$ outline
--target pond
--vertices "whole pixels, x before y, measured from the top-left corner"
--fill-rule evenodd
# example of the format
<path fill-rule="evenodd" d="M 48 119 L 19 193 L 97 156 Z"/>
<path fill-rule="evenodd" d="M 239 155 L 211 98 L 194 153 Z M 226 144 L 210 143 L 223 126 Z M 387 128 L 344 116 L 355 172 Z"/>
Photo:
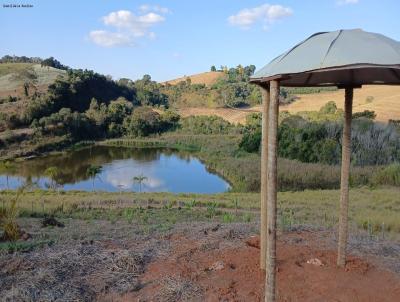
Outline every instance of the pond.
<path fill-rule="evenodd" d="M 10 188 L 14 189 L 29 181 L 36 183 L 41 188 L 57 187 L 63 190 L 106 191 L 113 192 L 117 191 L 195 193 L 216 193 L 228 191 L 230 187 L 225 180 L 208 170 L 204 164 L 190 153 L 166 149 L 156 149 L 150 148 L 142 149 L 102 146 L 94 146 L 58 155 L 54 155 L 28 160 L 21 163 L 17 163 L 5 170 L 0 170 L 0 189 Z M 94 178 L 89 177 L 87 171 L 90 166 L 101 166 L 101 172 Z M 50 167 L 57 167 L 56 171 L 51 178 L 45 171 Z"/>

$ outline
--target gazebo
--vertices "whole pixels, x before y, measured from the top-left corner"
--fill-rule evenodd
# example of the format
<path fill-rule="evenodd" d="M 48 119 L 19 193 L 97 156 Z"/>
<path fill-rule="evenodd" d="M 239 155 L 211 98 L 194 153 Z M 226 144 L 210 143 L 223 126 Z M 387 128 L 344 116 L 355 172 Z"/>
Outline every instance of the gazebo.
<path fill-rule="evenodd" d="M 345 261 L 348 232 L 349 176 L 351 152 L 351 130 L 353 90 L 367 84 L 400 85 L 400 43 L 383 35 L 355 29 L 353 30 L 343 30 L 316 33 L 273 60 L 251 77 L 250 82 L 257 84 L 262 88 L 262 99 L 263 103 L 262 118 L 261 165 L 261 218 L 260 241 L 260 268 L 266 270 L 265 301 L 272 302 L 276 300 L 276 225 L 277 203 L 277 140 L 280 86 L 293 87 L 307 87 L 336 86 L 345 91 L 344 105 L 344 126 L 343 130 L 340 193 L 339 233 L 337 263 L 339 267 L 345 266 Z"/>

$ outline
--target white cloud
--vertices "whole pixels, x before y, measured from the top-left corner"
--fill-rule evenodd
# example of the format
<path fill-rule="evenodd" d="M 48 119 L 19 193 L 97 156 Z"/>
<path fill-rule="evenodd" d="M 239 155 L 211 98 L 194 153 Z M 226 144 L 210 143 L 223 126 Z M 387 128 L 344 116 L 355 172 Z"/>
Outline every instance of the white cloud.
<path fill-rule="evenodd" d="M 155 25 L 164 21 L 166 19 L 162 16 L 154 13 L 149 13 L 144 15 L 138 16 L 134 15 L 131 11 L 122 10 L 121 11 L 113 12 L 106 16 L 102 18 L 105 25 L 113 26 L 119 29 L 125 29 L 136 37 L 140 37 L 149 34 L 149 28 Z"/>
<path fill-rule="evenodd" d="M 156 12 L 163 14 L 167 14 L 172 12 L 168 9 L 169 8 L 158 6 L 160 5 L 154 5 L 144 4 L 139 7 L 139 10 L 144 13 L 147 12 L 151 11 Z"/>
<path fill-rule="evenodd" d="M 156 34 L 152 31 L 150 29 L 160 23 L 165 22 L 165 17 L 153 12 L 140 15 L 136 15 L 130 11 L 124 10 L 119 10 L 121 11 L 112 12 L 102 18 L 104 25 L 115 28 L 116 31 L 96 30 L 89 32 L 89 38 L 98 45 L 106 47 L 121 46 L 134 45 L 135 38 L 146 37 L 152 39 L 156 38 Z"/>
<path fill-rule="evenodd" d="M 355 4 L 356 4 L 360 1 L 358 0 L 338 0 L 337 3 L 339 5 Z"/>
<path fill-rule="evenodd" d="M 128 46 L 133 45 L 133 42 L 131 38 L 125 34 L 119 33 L 110 32 L 102 30 L 94 30 L 89 33 L 89 37 L 95 44 L 106 47 L 123 46 Z"/>
<path fill-rule="evenodd" d="M 291 8 L 278 5 L 263 4 L 263 5 L 257 7 L 251 8 L 246 8 L 241 10 L 236 14 L 228 17 L 228 21 L 231 25 L 239 27 L 243 29 L 248 29 L 257 22 L 262 22 L 264 28 L 269 25 L 282 18 L 287 17 L 293 14 L 293 12 Z"/>
<path fill-rule="evenodd" d="M 139 184 L 132 182 L 133 177 L 138 175 L 135 170 L 125 166 L 121 165 L 118 168 L 118 163 L 116 163 L 117 168 L 112 169 L 105 171 L 105 176 L 104 181 L 110 184 L 115 188 L 121 190 L 133 190 L 131 189 L 139 190 Z M 148 169 L 146 172 L 147 179 L 143 181 L 142 186 L 142 191 L 159 191 L 166 190 L 165 182 L 161 179 L 152 175 L 153 173 L 152 169 Z M 126 162 L 121 162 L 121 164 L 126 164 Z"/>

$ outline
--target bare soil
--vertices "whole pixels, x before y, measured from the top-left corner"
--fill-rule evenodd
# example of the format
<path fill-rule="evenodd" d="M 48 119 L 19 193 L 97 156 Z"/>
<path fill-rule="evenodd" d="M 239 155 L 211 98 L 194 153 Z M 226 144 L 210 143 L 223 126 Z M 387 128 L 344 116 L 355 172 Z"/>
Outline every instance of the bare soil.
<path fill-rule="evenodd" d="M 257 234 L 258 223 L 242 223 L 220 224 L 213 222 L 179 223 L 168 231 L 143 231 L 137 225 L 120 222 L 112 223 L 105 221 L 86 222 L 77 220 L 64 219 L 65 228 L 42 228 L 39 221 L 31 219 L 28 225 L 34 238 L 52 238 L 56 235 L 60 240 L 52 245 L 26 252 L 0 255 L 0 296 L 2 301 L 263 301 L 264 274 L 259 268 L 259 242 Z M 279 234 L 277 248 L 278 256 L 277 285 L 278 301 L 399 301 L 400 291 L 400 244 L 396 242 L 371 242 L 351 236 L 349 245 L 350 253 L 346 267 L 342 269 L 336 266 L 335 231 L 308 227 L 298 228 Z"/>

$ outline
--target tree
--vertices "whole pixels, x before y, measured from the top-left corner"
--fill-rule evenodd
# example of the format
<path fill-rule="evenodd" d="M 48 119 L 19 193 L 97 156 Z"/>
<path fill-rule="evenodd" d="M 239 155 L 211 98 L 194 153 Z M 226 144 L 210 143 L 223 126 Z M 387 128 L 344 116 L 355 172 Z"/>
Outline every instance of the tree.
<path fill-rule="evenodd" d="M 334 101 L 330 101 L 327 103 L 322 107 L 321 108 L 319 112 L 322 114 L 333 114 L 337 111 L 337 107 L 335 102 Z"/>
<path fill-rule="evenodd" d="M 147 136 L 150 134 L 155 133 L 160 131 L 160 114 L 154 111 L 150 108 L 144 107 L 140 107 L 134 110 L 133 114 L 125 119 L 124 124 L 126 131 L 129 135 L 136 136 Z"/>
<path fill-rule="evenodd" d="M 99 177 L 98 174 L 100 174 L 102 172 L 102 168 L 99 166 L 94 165 L 90 165 L 87 169 L 86 173 L 89 178 L 92 179 L 92 190 L 94 193 L 94 185 L 95 179 Z"/>
<path fill-rule="evenodd" d="M 122 123 L 125 117 L 131 114 L 133 110 L 133 104 L 123 97 L 119 97 L 118 99 L 111 101 L 109 105 L 108 106 L 108 115 L 111 122 L 120 123 Z"/>
<path fill-rule="evenodd" d="M 148 178 L 142 174 L 141 174 L 137 176 L 134 176 L 132 179 L 133 183 L 138 183 L 139 185 L 139 192 L 142 192 L 142 183 L 148 180 Z"/>
<path fill-rule="evenodd" d="M 211 67 L 210 71 L 212 72 L 216 72 L 217 71 L 215 66 L 214 65 L 212 66 Z"/>
<path fill-rule="evenodd" d="M 53 166 L 50 166 L 52 167 L 48 167 L 44 172 L 44 175 L 48 177 L 50 179 L 50 183 L 49 185 L 52 190 L 56 190 L 58 185 L 58 184 L 57 180 L 60 175 L 60 171 L 57 167 Z"/>
<path fill-rule="evenodd" d="M 9 190 L 9 173 L 10 173 L 15 170 L 15 165 L 9 161 L 6 161 L 1 163 L 0 168 L 1 170 L 5 171 L 6 175 L 6 182 L 7 190 Z"/>

